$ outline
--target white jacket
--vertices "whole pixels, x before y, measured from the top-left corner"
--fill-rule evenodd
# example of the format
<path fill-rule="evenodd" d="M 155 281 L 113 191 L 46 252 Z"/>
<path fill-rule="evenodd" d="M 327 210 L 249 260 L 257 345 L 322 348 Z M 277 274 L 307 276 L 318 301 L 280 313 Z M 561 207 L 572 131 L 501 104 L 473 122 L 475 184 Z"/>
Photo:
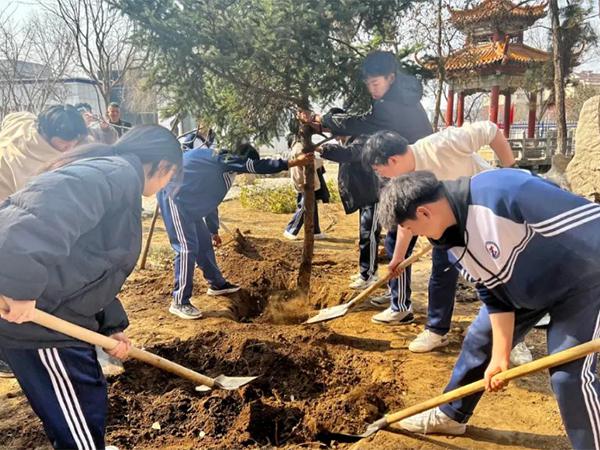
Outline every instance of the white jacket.
<path fill-rule="evenodd" d="M 439 132 L 420 139 L 410 146 L 412 148 L 415 160 L 415 170 L 425 170 L 433 172 L 439 180 L 453 180 L 463 176 L 471 176 L 492 168 L 481 156 L 476 153 L 482 146 L 490 144 L 497 134 L 498 129 L 497 125 L 489 121 L 481 121 L 459 127 L 449 127 Z"/>
<path fill-rule="evenodd" d="M 7 115 L 2 123 L 0 131 L 0 202 L 10 195 L 20 189 L 47 164 L 61 155 L 61 152 L 52 147 L 37 131 L 36 116 L 28 112 L 20 112 Z"/>

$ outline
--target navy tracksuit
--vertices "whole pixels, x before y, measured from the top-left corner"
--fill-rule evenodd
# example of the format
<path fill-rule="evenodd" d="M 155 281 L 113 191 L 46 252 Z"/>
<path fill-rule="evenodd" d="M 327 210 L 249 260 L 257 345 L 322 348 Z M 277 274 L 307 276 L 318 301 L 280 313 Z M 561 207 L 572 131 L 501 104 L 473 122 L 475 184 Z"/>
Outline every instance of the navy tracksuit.
<path fill-rule="evenodd" d="M 469 329 L 446 392 L 482 378 L 490 359 L 492 347 L 492 333 L 489 315 L 502 312 L 515 313 L 514 343 L 518 343 L 545 313 L 550 313 L 552 320 L 547 330 L 548 354 L 556 353 L 600 336 L 600 206 L 563 190 L 548 182 L 521 170 L 504 169 L 481 173 L 469 179 L 443 183 L 458 224 L 447 231 L 435 244 L 447 247 L 470 280 L 477 282 L 480 297 L 485 305 Z M 558 402 L 563 422 L 572 445 L 577 449 L 600 449 L 600 384 L 596 375 L 596 354 L 591 354 L 586 357 L 550 370 L 552 387 Z M 466 423 L 481 397 L 479 393 L 441 406 L 442 411 L 455 420 Z"/>
<path fill-rule="evenodd" d="M 280 172 L 289 168 L 286 160 L 274 159 L 254 160 L 226 153 L 217 154 L 214 150 L 204 147 L 186 151 L 183 156 L 183 178 L 181 182 L 173 182 L 157 194 L 157 198 L 170 242 L 176 254 L 174 263 L 175 281 L 173 295 L 175 304 L 189 304 L 193 288 L 193 276 L 195 265 L 199 266 L 211 288 L 220 288 L 225 284 L 225 280 L 218 267 L 210 235 L 219 232 L 217 209 L 231 187 L 237 173 L 247 173 L 264 174 Z"/>
<path fill-rule="evenodd" d="M 31 349 L 3 349 L 3 355 L 16 377 L 33 410 L 42 421 L 46 435 L 55 449 L 101 450 L 105 448 L 104 435 L 108 401 L 106 381 L 99 365 L 95 349 L 91 347 L 60 347 Z"/>
<path fill-rule="evenodd" d="M 125 330 L 128 325 L 127 316 L 121 304 L 115 297 L 138 260 L 141 246 L 141 199 L 144 182 L 143 166 L 137 155 L 126 155 L 82 159 L 38 176 L 0 205 L 0 294 L 17 299 L 36 299 L 37 308 L 92 331 L 110 335 Z M 0 355 L 9 364 L 34 411 L 42 421 L 47 435 L 53 447 L 59 449 L 103 450 L 107 399 L 106 383 L 97 359 L 94 347 L 31 322 L 17 324 L 0 319 Z M 150 145 L 178 147 L 174 137 L 159 126 L 130 131 L 123 139 L 139 139 L 144 132 Z"/>
<path fill-rule="evenodd" d="M 378 203 L 359 208 L 360 215 L 359 238 L 359 268 L 362 279 L 367 280 L 373 276 L 377 272 L 378 266 L 378 246 L 380 241 L 381 227 L 378 216 Z"/>
<path fill-rule="evenodd" d="M 433 247 L 432 256 L 432 266 L 428 289 L 429 298 L 426 328 L 439 335 L 445 335 L 450 329 L 457 283 L 459 272 L 449 260 L 447 250 Z M 396 311 L 408 311 L 411 307 L 411 268 L 410 266 L 403 271 L 399 277 L 391 279 L 389 283 L 391 295 L 391 310 Z M 390 259 L 393 255 L 396 240 L 396 231 L 389 231 L 385 239 L 385 248 Z M 405 258 L 408 258 L 412 253 L 417 237 L 414 237 L 409 244 Z"/>

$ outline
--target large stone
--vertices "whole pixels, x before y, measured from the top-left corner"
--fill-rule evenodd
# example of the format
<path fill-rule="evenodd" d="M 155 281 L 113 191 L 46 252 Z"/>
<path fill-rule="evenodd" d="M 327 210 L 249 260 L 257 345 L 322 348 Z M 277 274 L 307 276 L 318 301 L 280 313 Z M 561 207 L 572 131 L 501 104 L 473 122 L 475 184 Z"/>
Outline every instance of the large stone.
<path fill-rule="evenodd" d="M 591 200 L 598 201 L 600 198 L 600 96 L 596 96 L 589 99 L 585 102 L 581 111 L 576 131 L 575 141 L 575 155 L 567 167 L 566 173 L 572 191 Z"/>

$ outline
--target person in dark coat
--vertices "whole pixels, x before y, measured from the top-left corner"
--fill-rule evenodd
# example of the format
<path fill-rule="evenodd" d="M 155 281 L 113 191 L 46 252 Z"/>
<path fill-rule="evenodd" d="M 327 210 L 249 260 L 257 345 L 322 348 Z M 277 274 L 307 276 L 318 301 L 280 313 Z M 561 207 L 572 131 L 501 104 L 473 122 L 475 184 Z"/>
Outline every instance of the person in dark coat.
<path fill-rule="evenodd" d="M 359 211 L 360 216 L 359 227 L 359 272 L 351 277 L 350 288 L 362 289 L 365 284 L 377 281 L 378 259 L 378 247 L 380 240 L 381 228 L 379 224 L 377 212 L 378 208 L 379 184 L 378 178 L 372 169 L 363 165 L 361 160 L 362 148 L 366 140 L 364 136 L 350 137 L 345 143 L 325 144 L 319 149 L 323 158 L 339 163 L 338 182 L 338 187 L 342 204 L 347 215 Z M 340 108 L 332 108 L 327 115 L 345 114 L 344 110 Z M 345 141 L 347 137 L 338 137 L 338 141 Z"/>
<path fill-rule="evenodd" d="M 8 363 L 33 409 L 41 420 L 52 447 L 59 449 L 103 449 L 107 408 L 106 382 L 98 363 L 95 347 L 30 322 L 35 307 L 80 326 L 112 337 L 121 342 L 107 352 L 121 359 L 126 357 L 130 344 L 123 331 L 129 326 L 126 313 L 116 296 L 137 262 L 141 247 L 141 229 L 142 196 L 152 196 L 166 185 L 183 164 L 179 142 L 167 129 L 156 126 L 143 126 L 132 131 L 114 145 L 89 144 L 60 157 L 44 172 L 0 204 L 0 333 L 0 351 Z"/>
<path fill-rule="evenodd" d="M 411 144 L 424 137 L 432 134 L 433 130 L 423 107 L 420 102 L 423 93 L 421 82 L 414 76 L 399 69 L 396 57 L 393 53 L 384 51 L 373 51 L 364 59 L 362 66 L 362 77 L 371 97 L 371 108 L 362 115 L 331 113 L 322 116 L 306 110 L 299 113 L 300 120 L 310 124 L 319 131 L 330 130 L 334 135 L 356 137 L 363 135 L 369 136 L 378 131 L 393 131 L 404 137 Z M 413 321 L 413 315 L 409 306 L 411 291 L 410 284 L 411 272 L 410 267 L 389 281 L 390 295 L 372 299 L 371 302 L 377 305 L 390 304 L 389 308 L 373 317 L 373 322 L 389 324 L 405 324 Z M 397 233 L 404 231 L 399 227 L 397 230 L 389 230 L 385 239 L 385 249 L 391 260 L 395 262 L 394 254 L 409 256 L 417 238 L 412 240 L 407 248 L 397 248 Z M 436 285 L 433 296 L 443 297 L 444 303 L 447 296 L 454 296 L 450 276 L 456 278 L 456 271 L 452 269 L 436 277 L 443 280 Z M 366 278 L 361 274 L 354 285 L 357 289 L 364 289 L 377 280 L 375 277 Z M 370 223 L 377 222 L 376 218 Z"/>

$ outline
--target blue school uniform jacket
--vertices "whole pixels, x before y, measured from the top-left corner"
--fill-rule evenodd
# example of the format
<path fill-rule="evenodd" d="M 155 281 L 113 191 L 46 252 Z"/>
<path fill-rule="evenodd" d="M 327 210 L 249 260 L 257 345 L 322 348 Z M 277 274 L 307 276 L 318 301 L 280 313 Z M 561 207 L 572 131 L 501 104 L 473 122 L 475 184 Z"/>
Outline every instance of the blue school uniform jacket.
<path fill-rule="evenodd" d="M 84 159 L 34 178 L 26 187 L 12 195 L 0 205 L 0 294 L 19 300 L 37 300 L 37 308 L 84 327 L 108 335 L 125 329 L 128 323 L 125 311 L 116 297 L 127 277 L 134 268 L 141 249 L 141 199 L 144 183 L 144 173 L 140 159 L 133 155 Z M 0 347 L 15 348 L 36 348 L 89 345 L 32 323 L 16 324 L 0 320 Z"/>
<path fill-rule="evenodd" d="M 503 169 L 484 172 L 472 177 L 443 183 L 453 210 L 458 220 L 458 225 L 447 230 L 438 243 L 450 243 L 451 252 L 469 277 L 478 284 L 480 295 L 490 313 L 514 311 L 518 309 L 543 310 L 562 300 L 600 284 L 600 205 L 592 203 L 526 171 L 515 169 Z"/>
<path fill-rule="evenodd" d="M 267 174 L 280 172 L 288 169 L 288 160 L 274 159 L 268 159 L 254 160 L 226 153 L 218 154 L 212 149 L 201 147 L 185 152 L 183 156 L 183 179 L 178 183 L 172 183 L 166 187 L 165 192 L 169 193 L 179 207 L 183 207 L 188 216 L 194 220 L 200 220 L 214 213 L 219 205 L 223 200 L 231 187 L 237 173 Z"/>

